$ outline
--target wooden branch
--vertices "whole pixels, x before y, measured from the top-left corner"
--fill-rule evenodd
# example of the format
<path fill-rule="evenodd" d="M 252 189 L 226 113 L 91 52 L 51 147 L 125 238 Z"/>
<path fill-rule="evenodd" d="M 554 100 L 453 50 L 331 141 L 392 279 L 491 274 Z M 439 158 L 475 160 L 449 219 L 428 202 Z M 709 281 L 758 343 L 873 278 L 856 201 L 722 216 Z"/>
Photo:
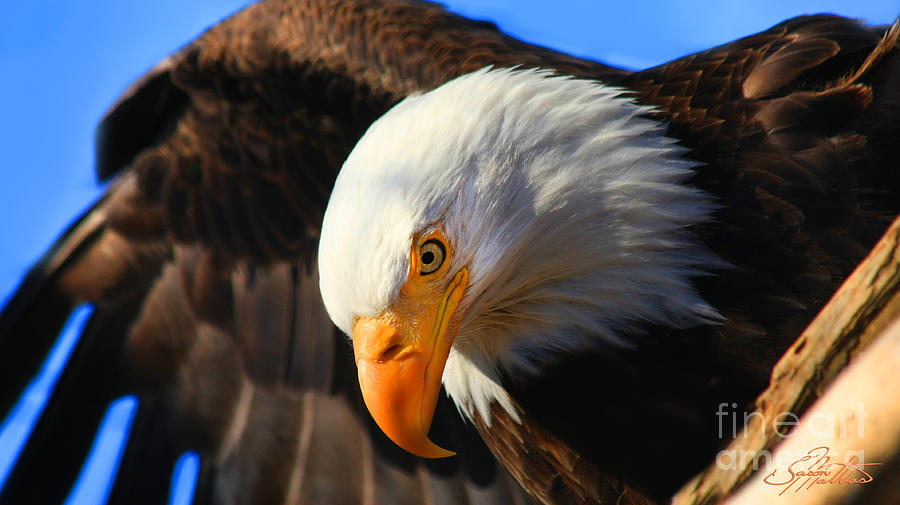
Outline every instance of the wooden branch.
<path fill-rule="evenodd" d="M 900 446 L 900 355 L 900 318 L 898 318 L 833 383 L 822 398 L 807 411 L 800 423 L 773 453 L 767 468 L 759 471 L 732 497 L 725 501 L 726 505 L 754 505 L 782 501 L 791 505 L 839 504 L 850 500 L 854 503 L 893 505 L 897 501 L 859 497 L 870 487 L 897 484 L 896 477 L 885 464 L 895 457 Z M 815 475 L 797 475 L 801 472 L 809 472 Z"/>
<path fill-rule="evenodd" d="M 731 442 L 727 449 L 731 455 L 746 456 L 733 465 L 712 465 L 685 485 L 673 498 L 672 505 L 707 505 L 718 503 L 732 492 L 753 473 L 753 457 L 748 457 L 771 449 L 786 431 L 784 422 L 792 420 L 784 414 L 800 415 L 820 396 L 847 364 L 864 350 L 900 312 L 900 252 L 897 247 L 900 237 L 900 217 L 893 223 L 869 255 L 845 282 L 815 319 L 774 367 L 769 387 L 757 398 L 756 409 L 759 415 L 751 415 L 744 434 Z"/>

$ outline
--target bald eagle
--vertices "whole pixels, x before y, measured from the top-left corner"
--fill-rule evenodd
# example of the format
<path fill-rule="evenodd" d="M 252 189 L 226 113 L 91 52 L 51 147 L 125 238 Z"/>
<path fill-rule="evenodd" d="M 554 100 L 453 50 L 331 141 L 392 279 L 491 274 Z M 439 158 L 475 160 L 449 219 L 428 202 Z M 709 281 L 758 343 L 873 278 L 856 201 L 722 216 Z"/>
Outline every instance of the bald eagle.
<path fill-rule="evenodd" d="M 105 405 L 121 394 L 138 393 L 141 404 L 110 500 L 114 503 L 162 502 L 173 460 L 187 448 L 202 454 L 197 503 L 644 503 L 663 500 L 712 459 L 723 440 L 716 430 L 717 404 L 748 405 L 765 384 L 772 365 L 900 211 L 896 165 L 900 152 L 900 31 L 826 15 L 794 18 L 759 34 L 635 73 L 520 42 L 483 23 L 456 17 L 433 5 L 401 2 L 271 0 L 247 7 L 162 62 L 128 91 L 103 119 L 98 134 L 98 175 L 111 181 L 104 195 L 43 256 L 0 315 L 2 406 L 8 411 L 75 307 L 87 302 L 94 308 L 71 362 L 2 493 L 2 503 L 59 503 L 69 490 Z M 648 466 L 674 458 L 665 472 L 648 472 Z"/>

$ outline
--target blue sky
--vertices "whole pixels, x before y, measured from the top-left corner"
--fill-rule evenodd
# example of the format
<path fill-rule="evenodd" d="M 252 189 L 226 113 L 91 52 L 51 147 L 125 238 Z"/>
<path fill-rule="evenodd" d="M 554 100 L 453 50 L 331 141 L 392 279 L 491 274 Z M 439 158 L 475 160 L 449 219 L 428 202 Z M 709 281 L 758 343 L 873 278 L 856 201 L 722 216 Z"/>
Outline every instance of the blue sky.
<path fill-rule="evenodd" d="M 81 0 L 77 2 L 37 0 L 26 2 L 7 2 L 0 20 L 0 90 L 3 112 L 0 124 L 0 217 L 0 300 L 5 299 L 27 269 L 56 236 L 99 193 L 93 177 L 93 129 L 102 114 L 128 84 L 170 52 L 187 42 L 208 26 L 247 3 L 243 0 L 159 0 L 152 2 L 109 0 Z M 653 65 L 767 28 L 784 19 L 801 13 L 834 12 L 881 24 L 890 23 L 900 11 L 898 0 L 856 1 L 838 0 L 798 1 L 758 0 L 754 2 L 717 0 L 630 2 L 462 0 L 447 2 L 451 10 L 473 17 L 491 19 L 506 31 L 528 41 L 633 69 Z M 118 413 L 119 430 L 129 416 Z M 102 498 L 91 497 L 79 503 L 94 503 Z"/>

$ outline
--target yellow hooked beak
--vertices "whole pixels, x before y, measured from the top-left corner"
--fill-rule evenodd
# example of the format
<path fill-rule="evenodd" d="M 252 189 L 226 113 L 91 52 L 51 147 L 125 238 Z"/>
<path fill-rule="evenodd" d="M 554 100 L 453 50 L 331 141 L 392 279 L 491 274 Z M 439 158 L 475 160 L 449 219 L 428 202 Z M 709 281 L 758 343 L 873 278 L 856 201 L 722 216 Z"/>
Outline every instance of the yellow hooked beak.
<path fill-rule="evenodd" d="M 401 447 L 416 455 L 429 458 L 447 457 L 455 454 L 436 445 L 427 437 L 440 391 L 443 371 L 458 328 L 458 319 L 453 317 L 468 283 L 468 270 L 461 268 L 443 288 L 434 289 L 433 283 L 418 274 L 418 266 L 413 262 L 409 278 L 392 306 L 376 317 L 358 318 L 353 329 L 354 350 L 361 390 L 365 404 L 376 422 L 388 437 Z"/>

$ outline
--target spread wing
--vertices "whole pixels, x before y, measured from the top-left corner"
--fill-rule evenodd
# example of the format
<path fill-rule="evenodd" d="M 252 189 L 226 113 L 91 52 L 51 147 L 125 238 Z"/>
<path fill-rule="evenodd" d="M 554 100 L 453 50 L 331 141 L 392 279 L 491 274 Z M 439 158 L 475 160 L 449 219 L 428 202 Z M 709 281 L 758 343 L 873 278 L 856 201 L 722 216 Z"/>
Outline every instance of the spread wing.
<path fill-rule="evenodd" d="M 409 93 L 430 89 L 453 77 L 491 64 L 557 67 L 561 72 L 600 77 L 625 75 L 620 71 L 522 43 L 501 34 L 492 25 L 461 19 L 429 4 L 274 0 L 254 5 L 221 23 L 159 65 L 126 93 L 99 126 L 98 175 L 114 179 L 101 199 L 75 223 L 33 269 L 0 318 L 0 410 L 7 411 L 38 368 L 73 308 L 92 303 L 92 314 L 53 395 L 0 496 L 2 503 L 60 503 L 70 489 L 108 402 L 127 393 L 138 394 L 139 407 L 110 503 L 158 503 L 164 501 L 173 462 L 184 450 L 195 449 L 202 457 L 196 503 L 524 503 L 523 494 L 493 458 L 477 434 L 444 399 L 436 417 L 434 438 L 461 453 L 457 459 L 429 462 L 410 456 L 383 437 L 362 408 L 349 346 L 328 320 L 319 299 L 315 267 L 316 240 L 333 179 L 350 148 L 373 120 Z"/>

